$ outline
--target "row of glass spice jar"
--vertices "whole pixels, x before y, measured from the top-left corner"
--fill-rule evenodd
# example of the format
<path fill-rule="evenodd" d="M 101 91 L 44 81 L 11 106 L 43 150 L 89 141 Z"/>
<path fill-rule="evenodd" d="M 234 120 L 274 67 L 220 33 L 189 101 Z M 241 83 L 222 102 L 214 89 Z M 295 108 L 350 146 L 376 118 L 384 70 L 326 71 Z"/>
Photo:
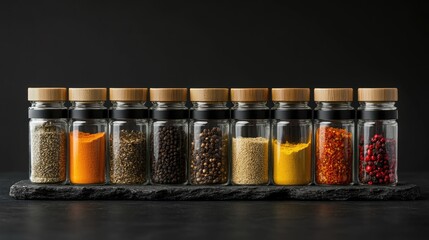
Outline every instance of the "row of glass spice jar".
<path fill-rule="evenodd" d="M 397 110 L 395 106 L 398 96 L 396 88 L 358 88 L 360 106 L 357 112 L 358 125 L 357 160 L 354 164 L 355 111 L 351 104 L 353 100 L 353 88 L 316 88 L 313 95 L 317 105 L 314 113 L 308 105 L 310 98 L 310 88 L 273 88 L 271 93 L 274 104 L 271 113 L 267 105 L 269 89 L 265 88 L 231 88 L 231 100 L 234 105 L 230 111 L 226 104 L 229 99 L 229 88 L 190 88 L 190 97 L 193 107 L 190 112 L 185 105 L 187 97 L 187 88 L 150 88 L 150 99 L 154 106 L 148 111 L 144 104 L 147 98 L 147 88 L 110 88 L 110 100 L 114 106 L 108 111 L 105 106 L 107 88 L 70 88 L 68 99 L 72 104 L 69 111 L 65 106 L 67 88 L 28 88 L 30 128 L 30 181 L 37 183 L 57 183 L 66 181 L 66 171 L 71 184 L 142 184 L 150 182 L 154 184 L 182 184 L 188 182 L 194 185 L 227 184 L 246 185 L 264 185 L 270 182 L 269 168 L 272 168 L 272 182 L 277 185 L 306 185 L 311 183 L 333 185 L 346 185 L 354 183 L 354 174 L 359 184 L 380 184 L 395 185 L 397 181 Z"/>

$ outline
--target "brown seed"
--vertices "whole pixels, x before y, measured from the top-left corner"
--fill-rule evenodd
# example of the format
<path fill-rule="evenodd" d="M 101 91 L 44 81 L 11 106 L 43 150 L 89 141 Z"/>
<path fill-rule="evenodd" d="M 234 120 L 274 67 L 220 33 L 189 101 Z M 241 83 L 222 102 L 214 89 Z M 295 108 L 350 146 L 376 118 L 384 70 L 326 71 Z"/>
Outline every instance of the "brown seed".
<path fill-rule="evenodd" d="M 56 126 L 54 122 L 49 121 L 31 129 L 30 135 L 31 147 L 31 168 L 30 181 L 37 183 L 56 183 L 65 181 L 66 177 L 66 129 L 59 126 Z"/>
<path fill-rule="evenodd" d="M 110 142 L 110 182 L 116 184 L 137 184 L 146 182 L 146 140 L 144 132 L 135 131 L 121 130 L 118 136 L 111 135 Z"/>
<path fill-rule="evenodd" d="M 190 180 L 191 184 L 199 185 L 206 184 L 223 184 L 227 182 L 228 178 L 226 171 L 220 171 L 221 168 L 227 168 L 228 161 L 227 157 L 228 133 L 222 131 L 220 127 L 204 128 L 200 133 L 192 137 L 191 152 L 191 163 L 195 168 L 190 169 Z"/>

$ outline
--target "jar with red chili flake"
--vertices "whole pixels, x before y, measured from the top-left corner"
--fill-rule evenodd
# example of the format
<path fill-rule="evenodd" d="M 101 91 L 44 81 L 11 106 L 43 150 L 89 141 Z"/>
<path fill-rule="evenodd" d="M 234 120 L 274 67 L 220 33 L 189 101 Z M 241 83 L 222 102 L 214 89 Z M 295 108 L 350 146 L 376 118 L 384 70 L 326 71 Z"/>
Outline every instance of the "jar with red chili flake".
<path fill-rule="evenodd" d="M 353 88 L 316 88 L 314 91 L 314 96 L 317 106 L 314 113 L 315 145 L 315 183 L 323 185 L 348 185 L 353 183 L 353 144 L 355 124 L 355 111 L 351 104 L 353 100 Z"/>
<path fill-rule="evenodd" d="M 398 141 L 398 125 L 397 121 L 398 113 L 395 103 L 398 99 L 398 90 L 395 88 L 358 88 L 358 99 L 360 103 L 358 110 L 358 135 L 359 147 L 358 180 L 360 184 L 367 185 L 396 185 L 398 181 L 397 171 Z"/>

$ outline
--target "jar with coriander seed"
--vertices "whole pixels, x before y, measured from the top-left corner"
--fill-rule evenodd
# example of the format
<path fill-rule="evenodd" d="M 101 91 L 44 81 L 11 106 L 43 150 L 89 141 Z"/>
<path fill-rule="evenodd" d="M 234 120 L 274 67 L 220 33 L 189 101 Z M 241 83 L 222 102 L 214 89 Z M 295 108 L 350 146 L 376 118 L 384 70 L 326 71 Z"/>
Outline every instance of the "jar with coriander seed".
<path fill-rule="evenodd" d="M 398 100 L 398 88 L 358 88 L 358 100 L 360 103 L 358 110 L 358 139 L 359 143 L 358 148 L 359 152 L 358 176 L 359 183 L 363 185 L 396 185 L 398 181 L 397 169 L 398 161 L 398 111 L 395 104 Z"/>
<path fill-rule="evenodd" d="M 314 98 L 317 105 L 314 112 L 315 146 L 315 183 L 323 185 L 348 185 L 353 183 L 353 170 L 354 164 L 353 159 L 353 154 L 355 123 L 355 110 L 351 104 L 353 100 L 353 88 L 316 88 L 314 91 Z"/>
<path fill-rule="evenodd" d="M 310 88 L 272 88 L 272 99 L 274 103 L 272 114 L 272 139 L 273 161 L 273 182 L 277 185 L 307 185 L 311 183 L 312 177 L 312 110 L 308 105 L 310 98 Z"/>
<path fill-rule="evenodd" d="M 106 181 L 106 165 L 108 122 L 108 111 L 104 104 L 106 100 L 107 88 L 69 88 L 69 99 L 72 105 L 70 109 L 70 143 L 69 152 L 70 156 L 69 165 L 69 169 L 70 183 L 75 184 L 104 184 Z"/>
<path fill-rule="evenodd" d="M 67 99 L 66 94 L 66 88 L 28 88 L 28 99 L 31 103 L 28 114 L 29 116 L 29 131 L 30 169 L 30 181 L 34 183 L 62 183 L 66 181 L 67 136 L 67 130 L 68 126 L 67 119 L 68 116 L 67 109 L 64 104 Z"/>
<path fill-rule="evenodd" d="M 109 150 L 110 154 L 109 165 L 110 184 L 143 184 L 147 182 L 147 152 L 148 110 L 145 105 L 147 94 L 147 88 L 110 88 L 109 91 L 110 100 L 113 105 L 109 112 L 110 121 L 109 128 Z"/>
<path fill-rule="evenodd" d="M 153 104 L 150 112 L 151 116 L 150 131 L 150 147 L 151 151 L 150 156 L 151 157 L 150 164 L 151 183 L 156 184 L 183 184 L 187 182 L 188 137 L 188 127 L 189 111 L 185 104 L 187 99 L 187 88 L 150 88 L 150 100 Z"/>
<path fill-rule="evenodd" d="M 229 94 L 228 88 L 190 88 L 190 99 L 193 104 L 193 108 L 191 111 L 190 134 L 190 149 L 189 172 L 189 180 L 192 185 L 226 184 L 228 181 L 228 155 L 229 133 L 229 125 L 230 111 L 226 104 L 228 100 Z"/>
<path fill-rule="evenodd" d="M 232 148 L 231 171 L 231 182 L 235 185 L 265 185 L 269 183 L 269 150 L 270 128 L 269 109 L 266 105 L 268 98 L 268 88 L 231 88 L 231 100 L 234 104 L 232 110 Z"/>

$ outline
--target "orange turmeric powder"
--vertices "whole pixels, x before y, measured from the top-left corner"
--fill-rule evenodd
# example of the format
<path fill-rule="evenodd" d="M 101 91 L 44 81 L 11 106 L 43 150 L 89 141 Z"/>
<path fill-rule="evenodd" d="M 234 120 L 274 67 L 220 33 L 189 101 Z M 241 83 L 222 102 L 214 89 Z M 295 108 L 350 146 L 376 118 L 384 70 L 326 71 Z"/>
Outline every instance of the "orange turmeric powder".
<path fill-rule="evenodd" d="M 70 182 L 77 184 L 91 184 L 104 183 L 105 181 L 105 133 L 102 132 L 93 134 L 76 131 L 70 132 Z"/>

